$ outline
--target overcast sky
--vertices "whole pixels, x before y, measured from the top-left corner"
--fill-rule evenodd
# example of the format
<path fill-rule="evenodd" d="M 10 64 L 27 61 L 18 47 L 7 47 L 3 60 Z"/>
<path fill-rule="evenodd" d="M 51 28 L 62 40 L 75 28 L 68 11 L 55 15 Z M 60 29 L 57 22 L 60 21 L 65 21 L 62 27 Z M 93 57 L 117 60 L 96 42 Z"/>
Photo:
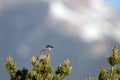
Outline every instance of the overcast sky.
<path fill-rule="evenodd" d="M 73 67 L 73 69 L 72 74 L 66 79 L 69 80 L 82 80 L 86 78 L 84 77 L 91 77 L 89 76 L 97 77 L 99 70 L 98 70 L 100 65 L 102 65 L 106 67 L 106 69 L 108 65 L 105 61 L 105 55 L 111 53 L 111 49 L 116 45 L 120 48 L 119 44 L 120 42 L 120 16 L 120 1 L 116 0 L 62 0 L 0 0 L 0 63 L 2 63 L 6 58 L 9 55 L 13 57 L 14 61 L 16 61 L 19 68 L 26 67 L 30 69 L 31 68 L 30 59 L 32 55 L 37 55 L 47 44 L 51 44 L 55 47 L 52 51 L 52 60 L 51 64 L 55 66 L 59 65 L 59 63 L 62 63 L 64 59 L 69 58 Z M 0 69 L 0 79 L 3 80 L 9 80 L 9 76 L 7 72 L 3 69 L 3 64 L 1 64 Z"/>

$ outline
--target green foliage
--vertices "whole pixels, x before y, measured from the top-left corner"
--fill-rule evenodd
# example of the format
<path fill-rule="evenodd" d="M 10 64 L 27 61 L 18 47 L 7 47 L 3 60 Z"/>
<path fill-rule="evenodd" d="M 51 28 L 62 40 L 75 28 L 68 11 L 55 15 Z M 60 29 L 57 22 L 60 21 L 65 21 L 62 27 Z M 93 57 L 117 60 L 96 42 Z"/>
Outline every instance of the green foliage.
<path fill-rule="evenodd" d="M 26 69 L 24 66 L 22 70 L 21 70 L 17 67 L 15 61 L 14 63 L 12 57 L 8 56 L 4 65 L 4 67 L 8 72 L 10 76 L 11 80 L 65 80 L 68 75 L 70 75 L 71 71 L 72 71 L 72 67 L 70 65 L 70 61 L 68 59 L 64 60 L 64 62 L 58 66 L 56 67 L 51 66 L 50 62 L 51 60 L 51 55 L 50 55 L 44 59 L 38 61 L 35 56 L 32 56 L 31 61 L 32 66 L 33 66 L 31 70 Z M 116 46 L 115 46 L 112 51 L 112 55 L 110 56 L 107 55 L 106 58 L 107 61 L 110 66 L 108 69 L 103 68 L 105 67 L 100 66 L 99 70 L 99 74 L 98 78 L 92 78 L 94 77 L 86 78 L 86 80 L 120 80 L 120 66 L 119 68 L 120 60 L 120 55 L 118 54 L 118 50 Z"/>
<path fill-rule="evenodd" d="M 120 56 L 119 56 L 117 47 L 114 47 L 113 50 L 112 56 L 108 56 L 108 54 L 106 58 L 108 62 L 111 66 L 114 66 L 120 63 Z"/>
<path fill-rule="evenodd" d="M 50 58 L 49 56 L 46 58 L 42 60 L 37 61 L 35 56 L 32 56 L 31 61 L 32 66 L 33 64 L 33 68 L 30 70 L 29 70 L 24 67 L 23 68 L 21 71 L 20 69 L 16 67 L 16 63 L 14 61 L 13 63 L 12 57 L 8 56 L 6 61 L 4 65 L 5 68 L 8 72 L 10 76 L 11 80 L 65 80 L 66 76 L 67 76 L 71 73 L 72 67 L 70 65 L 70 61 L 67 59 L 61 64 L 57 67 L 56 68 L 50 65 Z"/>
<path fill-rule="evenodd" d="M 115 46 L 112 51 L 112 55 L 110 56 L 107 55 L 106 58 L 107 61 L 110 66 L 108 69 L 106 69 L 101 66 L 100 65 L 99 74 L 98 78 L 86 79 L 87 80 L 120 80 L 120 68 L 118 64 L 120 63 L 120 56 L 119 56 L 117 47 Z"/>
<path fill-rule="evenodd" d="M 11 80 L 14 80 L 12 79 L 16 80 L 16 74 L 18 70 L 17 66 L 16 68 L 16 63 L 14 62 L 13 61 L 11 57 L 9 56 L 8 55 L 5 65 L 4 63 L 5 67 L 3 67 L 7 70 L 11 78 Z"/>

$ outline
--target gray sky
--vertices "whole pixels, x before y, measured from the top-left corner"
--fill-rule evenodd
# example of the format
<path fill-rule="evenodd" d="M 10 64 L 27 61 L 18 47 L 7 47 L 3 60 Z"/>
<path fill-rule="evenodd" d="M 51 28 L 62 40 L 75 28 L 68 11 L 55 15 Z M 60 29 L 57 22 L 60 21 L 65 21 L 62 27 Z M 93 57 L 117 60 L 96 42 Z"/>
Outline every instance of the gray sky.
<path fill-rule="evenodd" d="M 120 13 L 118 3 L 115 6 L 115 2 L 111 0 L 109 2 L 102 0 L 83 0 L 85 1 L 79 0 L 40 0 L 25 0 L 27 1 L 21 0 L 1 0 L 0 3 L 0 62 L 2 63 L 6 58 L 9 55 L 13 57 L 14 61 L 16 61 L 19 68 L 26 67 L 30 69 L 31 68 L 30 59 L 32 55 L 37 55 L 47 44 L 51 44 L 55 47 L 52 51 L 52 65 L 56 66 L 63 62 L 64 59 L 69 58 L 71 61 L 71 65 L 73 66 L 73 70 L 71 75 L 66 79 L 69 80 L 81 80 L 86 78 L 84 77 L 91 77 L 89 76 L 97 77 L 99 70 L 98 70 L 100 65 L 107 66 L 109 65 L 105 62 L 105 57 L 106 53 L 110 54 L 111 52 L 112 47 L 116 45 L 117 45 L 119 49 L 120 36 L 119 38 L 120 31 L 119 33 L 120 27 L 120 21 L 119 17 Z M 2 64 L 1 63 L 0 70 L 0 75 L 2 80 L 9 80 L 9 76 L 8 74 L 4 69 Z"/>

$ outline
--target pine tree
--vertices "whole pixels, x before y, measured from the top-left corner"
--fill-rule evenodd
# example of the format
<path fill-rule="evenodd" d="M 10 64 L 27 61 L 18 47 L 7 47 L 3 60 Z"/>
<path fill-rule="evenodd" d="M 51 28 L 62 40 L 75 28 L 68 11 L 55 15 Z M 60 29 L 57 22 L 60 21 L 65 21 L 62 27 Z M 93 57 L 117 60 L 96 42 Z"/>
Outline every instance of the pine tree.
<path fill-rule="evenodd" d="M 116 46 L 115 46 L 112 51 L 112 55 L 110 56 L 106 55 L 106 57 L 107 63 L 111 66 L 107 69 L 103 68 L 105 67 L 100 66 L 99 70 L 99 74 L 98 78 L 90 78 L 92 79 L 88 78 L 90 79 L 87 78 L 86 80 L 120 80 L 120 65 L 119 67 L 120 61 L 120 55 L 118 54 L 118 50 Z"/>
<path fill-rule="evenodd" d="M 65 80 L 68 75 L 70 75 L 71 71 L 72 71 L 72 67 L 70 65 L 70 61 L 68 59 L 64 60 L 64 62 L 57 67 L 52 67 L 50 63 L 51 59 L 49 56 L 47 58 L 37 61 L 36 57 L 34 56 L 32 56 L 31 61 L 32 66 L 33 64 L 33 68 L 30 70 L 26 69 L 24 66 L 22 70 L 21 70 L 17 67 L 15 62 L 13 62 L 13 60 L 11 56 L 8 56 L 5 63 L 4 62 L 4 67 L 8 72 L 10 76 L 10 79 L 13 80 Z M 89 78 L 84 79 L 87 80 L 120 80 L 120 65 L 119 67 L 120 61 L 120 55 L 118 54 L 118 50 L 116 46 L 112 49 L 112 55 L 110 56 L 106 55 L 106 57 L 107 63 L 111 66 L 107 69 L 106 69 L 102 66 L 100 66 L 99 71 L 99 73 L 98 78 L 91 77 Z"/>
<path fill-rule="evenodd" d="M 56 68 L 52 66 L 51 66 L 50 62 L 50 58 L 48 57 L 42 60 L 37 61 L 36 57 L 34 56 L 32 56 L 31 61 L 31 63 L 33 67 L 31 70 L 26 69 L 28 68 L 23 67 L 23 69 L 21 70 L 17 67 L 15 62 L 13 62 L 13 60 L 11 56 L 8 56 L 5 63 L 4 62 L 4 67 L 8 72 L 10 76 L 10 79 L 13 80 L 65 80 L 67 76 L 71 73 L 72 69 L 72 67 L 70 65 L 70 61 L 68 59 L 64 60 L 64 62 L 57 67 Z"/>

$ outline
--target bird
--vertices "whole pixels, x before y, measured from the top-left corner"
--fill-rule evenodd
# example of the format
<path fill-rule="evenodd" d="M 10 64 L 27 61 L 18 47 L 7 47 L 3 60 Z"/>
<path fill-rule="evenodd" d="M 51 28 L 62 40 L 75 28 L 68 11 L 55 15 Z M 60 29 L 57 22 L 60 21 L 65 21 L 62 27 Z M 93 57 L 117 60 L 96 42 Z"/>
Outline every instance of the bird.
<path fill-rule="evenodd" d="M 51 57 L 51 49 L 54 48 L 52 45 L 46 45 L 46 47 L 40 52 L 39 53 L 36 60 L 38 61 L 43 60 L 49 57 Z"/>

